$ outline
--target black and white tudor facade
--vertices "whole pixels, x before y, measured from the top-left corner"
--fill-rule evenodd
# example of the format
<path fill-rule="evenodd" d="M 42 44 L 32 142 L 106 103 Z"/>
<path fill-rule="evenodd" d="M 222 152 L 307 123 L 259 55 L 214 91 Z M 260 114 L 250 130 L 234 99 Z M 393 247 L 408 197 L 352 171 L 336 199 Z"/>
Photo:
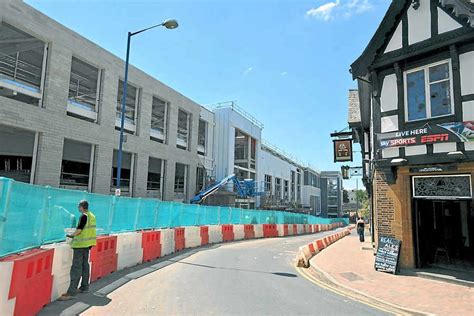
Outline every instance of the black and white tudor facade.
<path fill-rule="evenodd" d="M 439 263 L 439 256 L 465 258 L 474 261 L 474 213 L 472 205 L 472 179 L 474 175 L 474 1 L 467 0 L 393 0 L 378 29 L 362 54 L 351 66 L 351 72 L 358 85 L 360 119 L 349 122 L 356 138 L 361 145 L 364 164 L 364 182 L 374 201 L 375 230 L 378 235 L 390 235 L 402 239 L 405 243 L 402 252 L 402 264 L 406 266 L 420 266 Z M 422 238 L 431 238 L 435 245 L 422 245 Z M 381 181 L 388 186 L 387 191 L 380 187 Z M 440 226 L 437 221 L 443 221 L 448 224 Z M 392 205 L 393 210 L 387 209 L 387 205 Z M 424 227 L 430 222 L 431 228 Z"/>

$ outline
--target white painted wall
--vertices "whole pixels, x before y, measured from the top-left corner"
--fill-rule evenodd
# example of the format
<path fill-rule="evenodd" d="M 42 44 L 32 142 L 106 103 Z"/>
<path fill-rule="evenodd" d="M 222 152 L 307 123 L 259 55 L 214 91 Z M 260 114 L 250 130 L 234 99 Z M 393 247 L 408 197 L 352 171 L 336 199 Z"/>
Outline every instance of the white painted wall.
<path fill-rule="evenodd" d="M 433 144 L 433 153 L 445 153 L 455 151 L 457 150 L 457 147 L 455 142 L 450 142 L 448 143 L 437 143 Z"/>
<path fill-rule="evenodd" d="M 213 171 L 214 165 L 214 150 L 215 150 L 214 146 L 215 124 L 215 116 L 213 112 L 201 106 L 200 117 L 201 119 L 207 122 L 206 148 L 206 156 L 199 156 L 199 161 L 209 173 Z"/>
<path fill-rule="evenodd" d="M 451 31 L 461 27 L 463 26 L 446 13 L 440 8 L 438 7 L 437 12 L 438 10 L 438 32 L 439 34 Z"/>
<path fill-rule="evenodd" d="M 397 27 L 390 40 L 384 52 L 385 53 L 386 53 L 402 48 L 402 23 L 400 22 Z"/>
<path fill-rule="evenodd" d="M 411 5 L 409 8 L 407 13 L 408 19 L 408 41 L 410 45 L 417 43 L 430 38 L 431 36 L 431 21 L 430 4 L 430 0 L 420 0 L 420 6 L 416 11 Z"/>
<path fill-rule="evenodd" d="M 387 149 L 382 149 L 382 158 L 391 158 L 398 157 L 399 155 L 399 148 L 385 148 Z"/>
<path fill-rule="evenodd" d="M 216 175 L 217 179 L 221 179 L 233 173 L 234 169 L 234 156 L 235 134 L 235 129 L 239 129 L 244 133 L 249 135 L 257 140 L 256 161 L 257 180 L 259 177 L 259 159 L 261 152 L 261 139 L 262 129 L 240 114 L 230 108 L 220 108 L 214 110 L 215 118 L 215 144 L 214 153 L 216 169 Z"/>
<path fill-rule="evenodd" d="M 474 121 L 474 101 L 466 101 L 468 102 L 463 102 L 463 121 Z M 474 67 L 473 70 L 474 72 Z"/>
<path fill-rule="evenodd" d="M 399 130 L 398 129 L 398 115 L 393 115 L 391 116 L 382 117 L 381 120 L 381 132 L 384 133 L 395 131 Z"/>
<path fill-rule="evenodd" d="M 259 158 L 259 172 L 257 175 L 257 181 L 263 184 L 266 174 L 271 175 L 273 183 L 272 187 L 274 191 L 275 177 L 282 178 L 282 193 L 284 188 L 284 180 L 290 181 L 289 185 L 291 186 L 291 171 L 296 171 L 297 167 L 265 150 L 261 150 Z M 290 197 L 291 195 L 291 187 L 290 189 Z"/>
<path fill-rule="evenodd" d="M 461 94 L 463 95 L 470 94 L 474 94 L 474 51 L 473 51 L 462 54 L 459 55 L 460 68 L 461 82 Z"/>
<path fill-rule="evenodd" d="M 384 77 L 382 87 L 380 101 L 381 108 L 381 112 L 384 112 L 392 110 L 396 110 L 398 107 L 398 91 L 396 74 L 391 74 Z"/>
<path fill-rule="evenodd" d="M 427 153 L 427 149 L 426 145 L 417 145 L 415 146 L 409 146 L 405 147 L 405 152 L 406 156 L 422 155 Z"/>

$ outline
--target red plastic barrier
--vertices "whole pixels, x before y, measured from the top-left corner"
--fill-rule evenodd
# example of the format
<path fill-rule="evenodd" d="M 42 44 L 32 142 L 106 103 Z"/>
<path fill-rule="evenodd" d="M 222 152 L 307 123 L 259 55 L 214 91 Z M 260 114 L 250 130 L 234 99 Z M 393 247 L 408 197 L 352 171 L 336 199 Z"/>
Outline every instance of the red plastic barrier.
<path fill-rule="evenodd" d="M 117 269 L 117 236 L 98 236 L 97 239 L 97 245 L 91 249 L 90 255 L 91 269 L 91 273 L 90 277 L 92 282 L 98 279 L 116 271 Z"/>
<path fill-rule="evenodd" d="M 309 233 L 313 233 L 313 225 L 310 225 L 309 223 L 308 227 L 308 231 Z"/>
<path fill-rule="evenodd" d="M 284 224 L 283 227 L 283 236 L 287 236 L 289 235 L 289 231 L 288 224 Z"/>
<path fill-rule="evenodd" d="M 320 231 L 319 226 L 318 224 L 314 224 L 313 232 L 315 232 L 315 233 Z"/>
<path fill-rule="evenodd" d="M 312 243 L 308 244 L 309 249 L 312 255 L 313 253 L 313 256 L 316 252 Z"/>
<path fill-rule="evenodd" d="M 203 246 L 209 244 L 209 227 L 207 226 L 201 226 L 200 229 L 201 242 L 201 246 Z"/>
<path fill-rule="evenodd" d="M 325 248 L 325 246 L 323 242 L 324 241 L 320 239 L 316 241 L 318 249 L 321 250 Z"/>
<path fill-rule="evenodd" d="M 143 231 L 142 234 L 143 261 L 144 262 L 151 261 L 160 257 L 161 255 L 161 231 Z"/>
<path fill-rule="evenodd" d="M 174 228 L 175 236 L 175 252 L 182 250 L 185 248 L 185 228 L 183 227 L 177 227 L 179 228 Z"/>
<path fill-rule="evenodd" d="M 303 233 L 306 234 L 307 232 L 306 228 L 307 228 L 305 223 L 304 225 L 303 223 Z"/>
<path fill-rule="evenodd" d="M 293 224 L 293 235 L 298 235 L 297 224 Z"/>
<path fill-rule="evenodd" d="M 229 224 L 225 224 L 221 226 L 222 228 L 222 234 L 223 242 L 233 241 L 234 239 L 233 225 Z"/>
<path fill-rule="evenodd" d="M 244 227 L 244 239 L 254 239 L 255 237 L 254 225 L 250 224 L 245 224 Z"/>
<path fill-rule="evenodd" d="M 278 232 L 276 224 L 263 224 L 263 237 L 265 238 L 274 237 L 278 237 Z"/>
<path fill-rule="evenodd" d="M 51 296 L 53 279 L 52 272 L 52 265 L 54 253 L 54 249 L 43 250 L 41 249 L 34 249 L 19 255 L 11 255 L 0 260 L 0 262 L 13 262 L 13 268 L 11 280 L 0 280 L 0 282 L 10 282 L 8 300 L 15 299 L 14 315 L 36 315 L 44 306 L 50 302 Z"/>

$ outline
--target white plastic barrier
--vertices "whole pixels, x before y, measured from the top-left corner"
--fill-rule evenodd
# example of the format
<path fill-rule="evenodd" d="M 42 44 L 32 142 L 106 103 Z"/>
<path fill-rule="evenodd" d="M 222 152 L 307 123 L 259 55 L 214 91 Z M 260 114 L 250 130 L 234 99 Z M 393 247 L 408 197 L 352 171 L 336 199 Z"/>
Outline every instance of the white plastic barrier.
<path fill-rule="evenodd" d="M 277 229 L 279 238 L 280 237 L 285 236 L 284 231 L 284 224 L 277 224 Z"/>
<path fill-rule="evenodd" d="M 234 239 L 235 240 L 240 240 L 244 239 L 245 236 L 244 225 L 233 225 Z"/>
<path fill-rule="evenodd" d="M 293 224 L 288 224 L 288 233 L 290 236 L 295 234 L 295 232 L 293 230 Z"/>
<path fill-rule="evenodd" d="M 263 225 L 261 224 L 258 224 L 254 225 L 255 238 L 263 238 Z"/>
<path fill-rule="evenodd" d="M 65 243 L 60 243 L 45 245 L 40 248 L 45 249 L 54 249 L 53 263 L 52 266 L 53 281 L 51 297 L 51 301 L 57 300 L 62 294 L 66 293 L 70 283 L 70 270 L 72 263 L 73 251 L 70 245 L 64 242 Z"/>
<path fill-rule="evenodd" d="M 142 234 L 138 232 L 132 232 L 126 233 L 116 234 L 117 238 L 117 253 L 118 255 L 117 270 L 121 270 L 125 268 L 134 266 L 142 262 L 143 258 L 142 239 Z"/>
<path fill-rule="evenodd" d="M 210 225 L 209 228 L 209 243 L 218 243 L 222 242 L 223 238 L 222 237 L 222 229 L 220 225 Z"/>
<path fill-rule="evenodd" d="M 173 253 L 174 253 L 175 248 L 174 231 L 173 229 L 161 229 L 161 246 L 162 244 L 161 255 L 164 256 Z"/>
<path fill-rule="evenodd" d="M 13 269 L 14 262 L 0 262 L 0 315 L 14 315 L 15 305 L 15 298 L 9 300 L 8 298 L 10 287 L 12 277 Z"/>
<path fill-rule="evenodd" d="M 304 233 L 304 224 L 297 224 L 297 234 L 299 235 Z"/>
<path fill-rule="evenodd" d="M 201 244 L 200 227 L 198 226 L 186 226 L 185 229 L 185 248 L 191 248 L 200 246 Z"/>

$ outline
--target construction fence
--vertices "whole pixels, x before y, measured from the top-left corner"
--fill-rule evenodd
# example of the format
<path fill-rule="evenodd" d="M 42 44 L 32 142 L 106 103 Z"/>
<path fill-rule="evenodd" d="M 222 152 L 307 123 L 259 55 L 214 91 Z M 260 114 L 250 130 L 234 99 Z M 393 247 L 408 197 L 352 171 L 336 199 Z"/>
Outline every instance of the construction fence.
<path fill-rule="evenodd" d="M 88 200 L 90 209 L 97 217 L 97 231 L 99 235 L 159 228 L 168 228 L 184 226 L 192 226 L 234 224 L 329 224 L 344 219 L 331 219 L 321 218 L 309 215 L 279 211 L 244 209 L 228 207 L 208 206 L 162 201 L 154 199 L 120 197 L 89 193 L 84 191 L 70 190 L 32 185 L 0 177 L 0 257 L 46 244 L 65 240 L 65 229 L 75 227 L 80 216 L 77 205 L 80 200 Z"/>

